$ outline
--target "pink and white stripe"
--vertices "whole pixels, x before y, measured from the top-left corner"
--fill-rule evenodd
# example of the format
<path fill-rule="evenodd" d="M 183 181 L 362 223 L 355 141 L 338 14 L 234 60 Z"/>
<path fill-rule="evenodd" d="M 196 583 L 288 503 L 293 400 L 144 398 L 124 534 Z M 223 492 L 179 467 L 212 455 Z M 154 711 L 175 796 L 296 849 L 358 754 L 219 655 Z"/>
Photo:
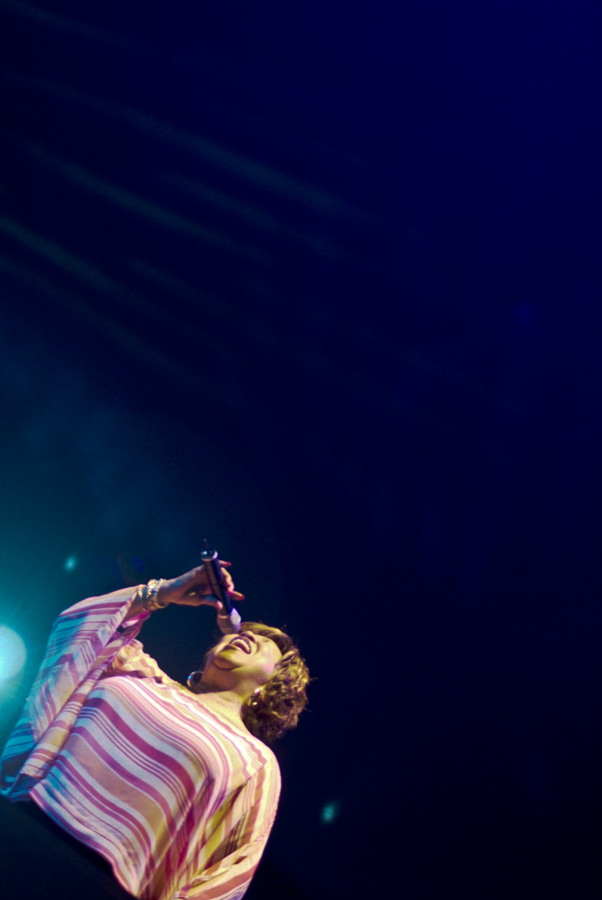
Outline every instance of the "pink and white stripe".
<path fill-rule="evenodd" d="M 147 613 L 123 623 L 133 598 L 130 588 L 80 602 L 61 614 L 53 630 L 47 652 L 21 718 L 5 748 L 0 773 L 0 791 L 11 800 L 32 799 L 71 834 L 109 861 L 121 886 L 143 900 L 238 900 L 244 895 L 264 849 L 275 816 L 280 788 L 280 774 L 274 754 L 242 726 L 235 725 L 161 671 L 136 638 Z"/>

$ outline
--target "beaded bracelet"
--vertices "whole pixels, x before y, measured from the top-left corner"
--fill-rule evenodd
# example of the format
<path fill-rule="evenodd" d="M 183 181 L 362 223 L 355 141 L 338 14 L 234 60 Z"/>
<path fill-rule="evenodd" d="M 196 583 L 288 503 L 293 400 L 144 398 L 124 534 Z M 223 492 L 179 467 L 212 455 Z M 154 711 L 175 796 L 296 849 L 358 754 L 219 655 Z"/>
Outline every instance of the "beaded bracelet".
<path fill-rule="evenodd" d="M 146 584 L 138 588 L 137 597 L 142 607 L 145 611 L 150 612 L 163 608 L 169 605 L 169 601 L 160 601 L 158 598 L 158 592 L 161 586 L 165 583 L 166 579 L 152 579 Z"/>

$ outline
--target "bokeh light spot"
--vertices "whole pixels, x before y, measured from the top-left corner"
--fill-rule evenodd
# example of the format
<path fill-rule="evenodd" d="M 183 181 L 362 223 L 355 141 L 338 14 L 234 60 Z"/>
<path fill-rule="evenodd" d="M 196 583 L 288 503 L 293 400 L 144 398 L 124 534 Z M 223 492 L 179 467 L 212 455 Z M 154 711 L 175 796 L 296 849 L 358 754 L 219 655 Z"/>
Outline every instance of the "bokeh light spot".
<path fill-rule="evenodd" d="M 336 802 L 332 802 L 325 804 L 321 811 L 320 816 L 321 821 L 325 824 L 330 824 L 335 820 L 338 815 L 339 811 L 339 804 Z"/>
<path fill-rule="evenodd" d="M 24 642 L 18 634 L 6 626 L 0 626 L 0 684 L 18 673 L 23 667 L 27 658 L 27 654 Z"/>
<path fill-rule="evenodd" d="M 65 560 L 64 567 L 65 571 L 71 571 L 75 569 L 77 565 L 77 556 L 70 556 Z"/>

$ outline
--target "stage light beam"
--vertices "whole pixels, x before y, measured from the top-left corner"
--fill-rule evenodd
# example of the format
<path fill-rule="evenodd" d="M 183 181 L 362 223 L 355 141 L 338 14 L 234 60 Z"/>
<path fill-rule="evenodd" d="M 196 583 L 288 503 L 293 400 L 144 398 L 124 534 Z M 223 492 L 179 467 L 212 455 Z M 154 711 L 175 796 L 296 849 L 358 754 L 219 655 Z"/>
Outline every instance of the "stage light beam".
<path fill-rule="evenodd" d="M 0 684 L 7 681 L 19 672 L 23 667 L 26 661 L 27 653 L 24 642 L 18 634 L 11 629 L 5 626 L 0 626 Z"/>

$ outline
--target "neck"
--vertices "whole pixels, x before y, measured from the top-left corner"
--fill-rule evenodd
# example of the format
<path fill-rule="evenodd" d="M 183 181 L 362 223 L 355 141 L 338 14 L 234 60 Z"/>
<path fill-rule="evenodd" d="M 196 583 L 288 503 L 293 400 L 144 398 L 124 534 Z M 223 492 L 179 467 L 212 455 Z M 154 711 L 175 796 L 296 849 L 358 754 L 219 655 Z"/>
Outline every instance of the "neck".
<path fill-rule="evenodd" d="M 231 723 L 238 726 L 245 727 L 242 717 L 242 708 L 244 700 L 235 692 L 226 690 L 204 689 L 201 684 L 197 692 L 197 696 L 202 699 L 202 703 L 219 715 L 224 717 Z"/>
<path fill-rule="evenodd" d="M 196 694 L 211 695 L 223 700 L 229 702 L 233 705 L 237 705 L 241 706 L 244 701 L 245 697 L 241 697 L 237 691 L 212 686 L 208 685 L 201 681 L 196 688 Z"/>
<path fill-rule="evenodd" d="M 206 670 L 196 688 L 198 694 L 210 695 L 215 695 L 228 702 L 240 708 L 247 699 L 260 687 L 254 679 L 247 679 L 241 680 L 227 677 L 223 677 L 223 672 L 218 674 L 222 677 L 214 678 Z"/>
<path fill-rule="evenodd" d="M 210 686 L 201 681 L 196 690 L 196 694 L 205 698 L 225 709 L 235 711 L 240 719 L 243 705 L 245 701 L 253 692 L 253 690 L 242 692 L 238 690 L 227 689 Z"/>

